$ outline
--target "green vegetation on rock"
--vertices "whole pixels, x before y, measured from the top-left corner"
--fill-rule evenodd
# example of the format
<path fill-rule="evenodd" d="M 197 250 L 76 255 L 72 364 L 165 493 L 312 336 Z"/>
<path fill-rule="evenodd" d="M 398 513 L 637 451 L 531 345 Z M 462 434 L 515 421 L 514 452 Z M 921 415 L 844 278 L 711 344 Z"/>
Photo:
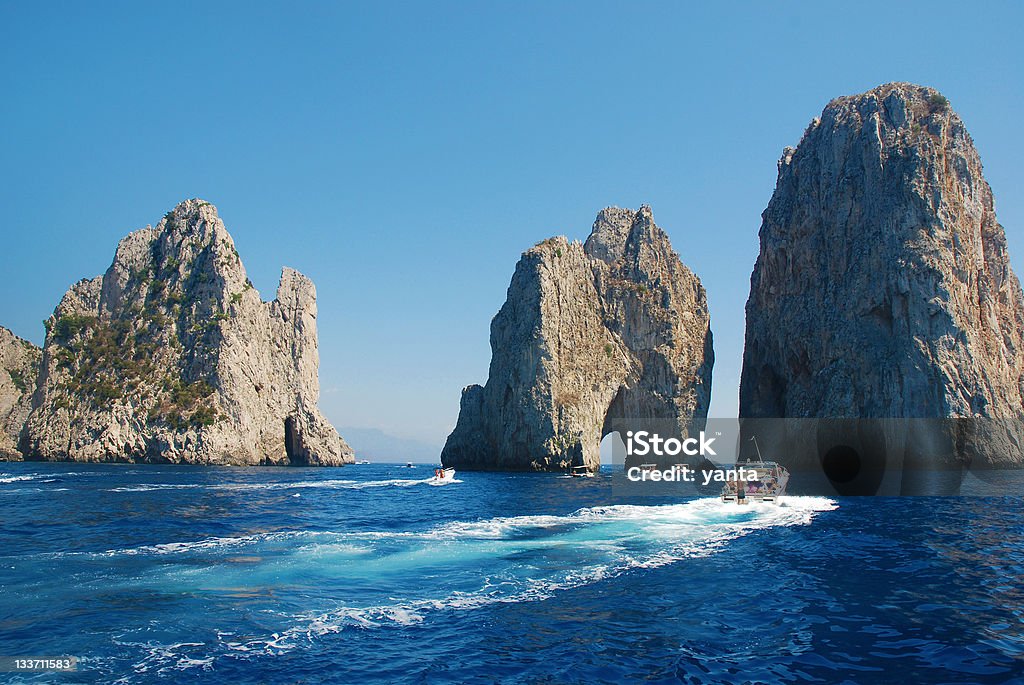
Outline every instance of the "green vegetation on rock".
<path fill-rule="evenodd" d="M 944 111 L 948 107 L 949 103 L 947 98 L 939 93 L 935 93 L 929 97 L 929 107 L 932 112 Z"/>
<path fill-rule="evenodd" d="M 96 321 L 96 316 L 89 316 L 72 314 L 68 314 L 59 318 L 54 326 L 53 331 L 57 339 L 61 341 L 66 341 L 93 325 Z"/>

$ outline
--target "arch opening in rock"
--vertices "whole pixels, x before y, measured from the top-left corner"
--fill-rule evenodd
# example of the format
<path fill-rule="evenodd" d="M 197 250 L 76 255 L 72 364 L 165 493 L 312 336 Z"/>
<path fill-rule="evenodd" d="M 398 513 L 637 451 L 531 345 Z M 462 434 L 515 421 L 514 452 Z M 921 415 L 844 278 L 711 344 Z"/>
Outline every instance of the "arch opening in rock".
<path fill-rule="evenodd" d="M 625 414 L 626 396 L 629 392 L 625 386 L 620 386 L 605 412 L 600 439 L 600 459 L 602 463 L 612 463 L 626 465 L 626 453 L 624 441 L 624 436 L 630 428 L 627 424 L 627 418 Z"/>
<path fill-rule="evenodd" d="M 608 433 L 602 437 L 599 449 L 600 461 L 602 465 L 620 465 L 624 463 L 625 457 L 625 445 L 622 436 L 619 431 L 615 430 Z"/>

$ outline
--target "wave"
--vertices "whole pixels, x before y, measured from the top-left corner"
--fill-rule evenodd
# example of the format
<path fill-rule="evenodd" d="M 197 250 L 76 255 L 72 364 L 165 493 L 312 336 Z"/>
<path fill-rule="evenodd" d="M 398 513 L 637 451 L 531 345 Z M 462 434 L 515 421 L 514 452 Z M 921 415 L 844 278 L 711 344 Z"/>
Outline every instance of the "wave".
<path fill-rule="evenodd" d="M 307 538 L 331 534 L 312 531 L 280 531 L 228 537 L 213 537 L 192 541 L 172 542 L 109 550 L 97 553 L 65 553 L 66 556 L 80 556 L 103 557 L 149 555 L 153 556 L 178 555 L 207 551 L 227 551 L 241 547 L 291 540 L 299 538 Z"/>
<path fill-rule="evenodd" d="M 444 482 L 438 482 L 433 478 L 425 479 L 393 479 L 370 481 L 342 480 L 336 479 L 326 480 L 293 481 L 269 483 L 199 483 L 177 484 L 148 483 L 110 488 L 109 492 L 144 492 L 166 490 L 191 489 L 226 491 L 250 491 L 304 489 L 308 488 L 351 489 L 356 490 L 389 487 L 410 487 L 422 485 L 444 485 Z"/>
<path fill-rule="evenodd" d="M 21 476 L 10 476 L 0 477 L 0 483 L 9 483 L 23 481 L 33 480 L 37 478 L 37 476 L 29 475 L 25 475 Z"/>
<path fill-rule="evenodd" d="M 145 492 L 171 490 L 257 491 L 289 490 L 296 489 L 345 489 L 358 490 L 380 488 L 400 488 L 422 486 L 443 486 L 464 481 L 456 479 L 449 481 L 439 481 L 432 477 L 420 479 L 412 479 L 400 478 L 364 481 L 345 479 L 335 479 L 273 482 L 264 483 L 143 483 L 107 488 L 107 492 Z M 97 475 L 90 472 L 58 472 L 20 475 L 8 475 L 0 474 L 0 485 L 16 483 L 58 483 L 69 477 Z"/>
<path fill-rule="evenodd" d="M 55 476 L 74 475 L 76 474 L 35 474 L 31 475 L 5 476 L 0 477 L 0 484 L 6 484 L 20 482 L 26 482 L 31 481 L 45 483 L 59 482 L 61 480 Z"/>
<path fill-rule="evenodd" d="M 71 477 L 95 475 L 93 473 L 87 472 L 55 472 L 53 473 L 42 473 L 19 475 L 12 475 L 0 474 L 0 484 L 8 484 L 12 483 L 33 481 L 39 483 L 54 483 L 61 482 L 63 479 Z"/>

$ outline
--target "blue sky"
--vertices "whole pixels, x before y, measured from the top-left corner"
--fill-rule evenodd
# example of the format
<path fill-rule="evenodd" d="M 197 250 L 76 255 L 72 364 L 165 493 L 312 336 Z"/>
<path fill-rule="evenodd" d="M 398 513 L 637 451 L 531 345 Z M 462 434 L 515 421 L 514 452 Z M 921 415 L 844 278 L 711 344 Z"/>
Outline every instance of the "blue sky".
<path fill-rule="evenodd" d="M 0 182 L 4 245 L 0 255 L 0 325 L 41 344 L 42 323 L 71 282 L 105 271 L 120 236 L 157 220 L 180 200 L 197 195 L 216 204 L 261 295 L 272 299 L 282 264 L 312 276 L 319 289 L 322 407 L 336 425 L 367 427 L 440 445 L 455 422 L 461 387 L 487 378 L 489 320 L 500 306 L 521 251 L 552 234 L 584 239 L 600 207 L 649 204 L 682 258 L 702 279 L 709 292 L 716 351 L 712 416 L 735 416 L 746 300 L 761 216 L 773 190 L 778 158 L 831 98 L 901 79 L 940 88 L 964 119 L 980 150 L 1018 273 L 1024 270 L 1024 145 L 1019 116 L 1024 109 L 1023 5 L 1016 3 L 771 3 L 431 2 L 397 3 L 16 3 L 0 0 Z"/>

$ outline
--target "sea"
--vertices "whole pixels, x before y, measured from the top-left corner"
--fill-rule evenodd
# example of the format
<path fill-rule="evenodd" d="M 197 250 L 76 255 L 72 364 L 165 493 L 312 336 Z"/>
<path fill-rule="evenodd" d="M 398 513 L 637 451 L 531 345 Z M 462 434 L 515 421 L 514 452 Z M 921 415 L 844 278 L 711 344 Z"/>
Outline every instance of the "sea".
<path fill-rule="evenodd" d="M 692 496 L 622 499 L 615 485 L 619 469 L 577 479 L 550 474 L 458 473 L 454 482 L 434 485 L 430 465 L 370 464 L 328 469 L 0 463 L 0 658 L 4 683 L 1024 683 L 1024 508 L 1019 497 L 786 497 L 780 505 L 727 506 L 713 497 Z M 11 658 L 75 658 L 73 671 L 15 671 Z"/>

